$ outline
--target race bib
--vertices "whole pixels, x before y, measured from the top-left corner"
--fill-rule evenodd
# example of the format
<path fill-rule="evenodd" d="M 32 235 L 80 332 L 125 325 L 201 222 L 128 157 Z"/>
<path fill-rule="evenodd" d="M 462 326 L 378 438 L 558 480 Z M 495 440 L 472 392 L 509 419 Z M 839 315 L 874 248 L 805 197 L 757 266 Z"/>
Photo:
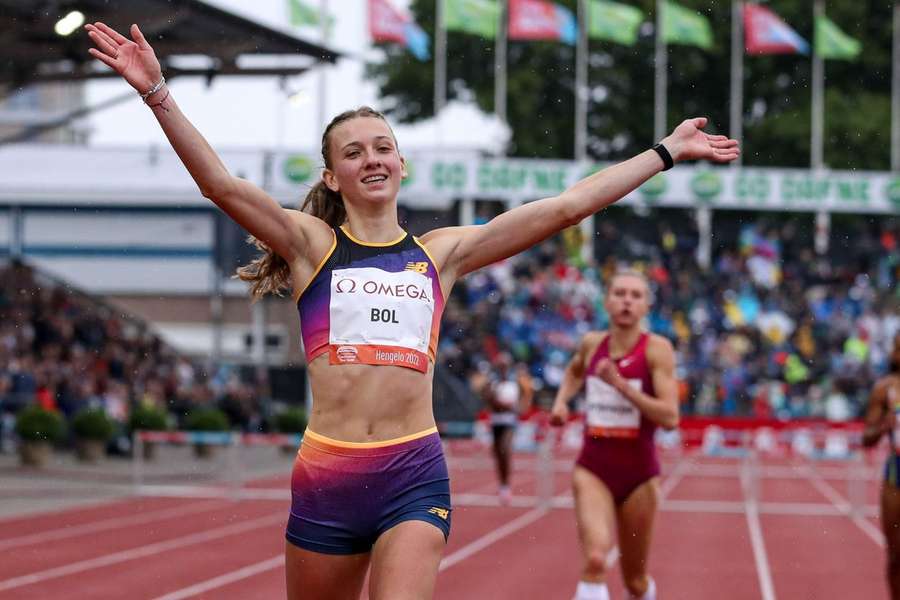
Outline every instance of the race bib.
<path fill-rule="evenodd" d="M 588 376 L 586 382 L 586 425 L 588 435 L 596 437 L 613 437 L 634 438 L 638 436 L 640 425 L 640 412 L 635 405 L 628 400 L 613 387 L 598 377 Z M 641 390 L 641 379 L 627 379 L 627 383 L 635 389 Z"/>
<path fill-rule="evenodd" d="M 331 279 L 330 322 L 330 364 L 349 364 L 356 363 L 403 366 L 425 372 L 428 367 L 428 350 L 435 304 L 431 279 L 415 271 L 387 272 L 377 268 L 367 267 L 333 270 Z"/>

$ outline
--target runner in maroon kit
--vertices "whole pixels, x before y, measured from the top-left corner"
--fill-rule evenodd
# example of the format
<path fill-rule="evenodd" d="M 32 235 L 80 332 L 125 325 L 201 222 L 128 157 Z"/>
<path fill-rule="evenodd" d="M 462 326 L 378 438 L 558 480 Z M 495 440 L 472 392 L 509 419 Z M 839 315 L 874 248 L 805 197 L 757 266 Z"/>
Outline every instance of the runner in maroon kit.
<path fill-rule="evenodd" d="M 568 366 L 553 407 L 552 422 L 560 426 L 568 419 L 568 401 L 586 384 L 584 443 L 573 473 L 573 485 L 578 529 L 584 557 L 582 575 L 574 600 L 609 600 L 606 582 L 609 556 L 614 547 L 614 525 L 617 529 L 624 583 L 633 599 L 656 600 L 655 584 L 647 574 L 647 560 L 658 499 L 658 476 L 660 472 L 653 439 L 657 426 L 675 428 L 679 420 L 674 351 L 668 339 L 641 330 L 641 322 L 649 310 L 650 294 L 646 279 L 636 272 L 620 272 L 610 282 L 604 303 L 610 318 L 610 331 L 586 333 Z"/>

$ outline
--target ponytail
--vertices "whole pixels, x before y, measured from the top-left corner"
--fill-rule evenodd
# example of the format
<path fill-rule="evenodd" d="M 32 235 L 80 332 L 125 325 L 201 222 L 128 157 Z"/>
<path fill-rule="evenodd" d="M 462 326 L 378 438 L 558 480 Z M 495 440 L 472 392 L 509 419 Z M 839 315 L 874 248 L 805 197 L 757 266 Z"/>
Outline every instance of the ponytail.
<path fill-rule="evenodd" d="M 266 244 L 253 236 L 249 236 L 246 241 L 262 252 L 250 264 L 237 268 L 236 277 L 251 284 L 250 291 L 251 298 L 255 301 L 270 293 L 280 297 L 291 290 L 290 267 L 283 257 L 277 254 Z M 302 203 L 300 210 L 321 219 L 334 229 L 346 221 L 346 211 L 340 193 L 332 191 L 320 180 L 310 190 Z"/>
<path fill-rule="evenodd" d="M 320 180 L 310 189 L 301 206 L 300 210 L 325 221 L 331 228 L 337 228 L 345 222 L 347 217 L 345 206 L 341 194 L 333 191 L 325 185 L 324 181 Z"/>

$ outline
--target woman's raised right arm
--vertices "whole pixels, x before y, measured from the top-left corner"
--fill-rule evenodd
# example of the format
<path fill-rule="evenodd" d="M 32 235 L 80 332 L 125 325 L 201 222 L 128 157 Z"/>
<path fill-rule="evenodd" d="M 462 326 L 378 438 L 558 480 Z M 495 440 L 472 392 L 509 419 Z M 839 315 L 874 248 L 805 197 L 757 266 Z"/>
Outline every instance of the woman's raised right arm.
<path fill-rule="evenodd" d="M 309 254 L 309 234 L 315 227 L 316 218 L 297 211 L 284 209 L 271 197 L 252 183 L 231 175 L 213 149 L 179 109 L 168 87 L 163 83 L 155 92 L 144 99 L 155 115 L 170 143 L 196 183 L 203 196 L 211 200 L 247 231 L 270 247 L 290 264 L 299 257 Z M 156 88 L 163 79 L 160 65 L 153 50 L 136 24 L 131 26 L 131 39 L 127 38 L 103 23 L 99 22 L 84 26 L 96 47 L 88 49 L 90 54 L 117 72 L 139 93 L 143 94 Z"/>

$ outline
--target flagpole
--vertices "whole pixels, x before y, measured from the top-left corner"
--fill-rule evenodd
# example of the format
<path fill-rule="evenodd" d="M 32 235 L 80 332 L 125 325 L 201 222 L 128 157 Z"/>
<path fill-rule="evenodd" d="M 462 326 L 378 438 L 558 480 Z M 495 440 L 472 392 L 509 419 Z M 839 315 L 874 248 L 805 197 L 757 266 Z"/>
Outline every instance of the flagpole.
<path fill-rule="evenodd" d="M 327 123 L 327 85 L 326 68 L 321 64 L 318 69 L 318 93 L 317 126 L 319 131 L 323 133 Z M 319 13 L 321 42 L 324 47 L 328 46 L 329 39 L 328 12 L 328 0 L 320 0 L 320 8 Z"/>
<path fill-rule="evenodd" d="M 891 158 L 891 171 L 900 171 L 900 2 L 895 1 L 893 12 L 893 36 L 892 81 Z"/>
<path fill-rule="evenodd" d="M 730 114 L 730 136 L 734 139 L 742 139 L 743 102 L 744 42 L 743 11 L 743 0 L 734 0 L 733 4 L 732 25 L 731 87 Z M 738 168 L 741 164 L 741 155 L 731 164 Z"/>
<path fill-rule="evenodd" d="M 575 87 L 575 127 L 574 138 L 575 142 L 574 155 L 575 160 L 581 162 L 587 160 L 587 140 L 588 136 L 587 125 L 589 91 L 588 86 L 588 66 L 589 44 L 588 38 L 589 18 L 588 0 L 577 0 L 577 33 Z M 581 221 L 580 228 L 582 235 L 581 255 L 586 264 L 592 264 L 594 256 L 595 216 L 591 215 Z"/>
<path fill-rule="evenodd" d="M 446 76 L 447 54 L 447 34 L 444 22 L 444 0 L 436 0 L 435 8 L 436 12 L 435 21 L 434 80 L 434 113 L 436 119 L 446 103 Z"/>
<path fill-rule="evenodd" d="M 663 36 L 664 18 L 664 6 L 665 0 L 656 0 L 656 7 L 657 12 L 656 27 L 655 75 L 655 103 L 654 126 L 654 142 L 661 140 L 665 135 L 667 127 L 667 47 Z"/>
<path fill-rule="evenodd" d="M 814 170 L 823 168 L 823 141 L 824 119 L 824 60 L 817 51 L 814 35 L 812 69 L 812 116 L 811 139 L 811 166 Z M 824 0 L 814 0 L 814 24 L 824 16 Z"/>
<path fill-rule="evenodd" d="M 503 124 L 507 124 L 507 48 L 508 26 L 508 0 L 499 0 L 498 28 L 495 43 L 495 75 L 494 106 L 495 114 Z"/>
<path fill-rule="evenodd" d="M 814 0 L 814 34 L 812 54 L 812 84 L 811 167 L 814 176 L 824 168 L 823 136 L 824 130 L 824 85 L 825 81 L 824 60 L 818 51 L 815 32 L 820 19 L 824 17 L 824 0 Z M 820 254 L 827 252 L 830 232 L 830 216 L 828 212 L 823 210 L 817 210 L 815 221 L 815 234 L 814 243 L 816 251 Z"/>
<path fill-rule="evenodd" d="M 574 157 L 577 162 L 585 160 L 587 153 L 588 76 L 588 13 L 587 0 L 577 0 L 577 12 L 578 34 L 576 50 L 575 91 L 575 106 Z"/>

